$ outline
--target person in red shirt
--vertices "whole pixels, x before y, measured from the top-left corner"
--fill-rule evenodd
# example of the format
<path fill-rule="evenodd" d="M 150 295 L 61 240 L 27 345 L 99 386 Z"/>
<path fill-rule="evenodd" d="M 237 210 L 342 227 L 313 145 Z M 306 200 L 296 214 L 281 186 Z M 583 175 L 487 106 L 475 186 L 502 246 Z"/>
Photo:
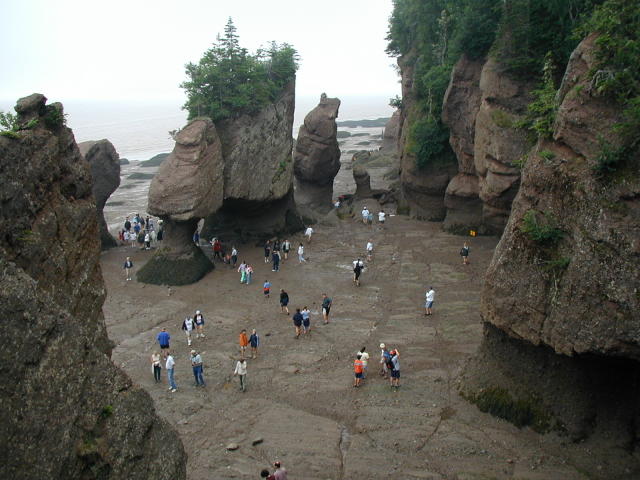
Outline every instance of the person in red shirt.
<path fill-rule="evenodd" d="M 355 374 L 354 383 L 353 387 L 359 387 L 363 378 L 364 364 L 361 358 L 362 358 L 360 354 L 358 354 L 356 358 L 356 360 L 354 360 L 354 370 Z"/>
<path fill-rule="evenodd" d="M 247 347 L 249 343 L 245 328 L 240 332 L 239 338 L 239 342 L 241 358 L 245 358 L 246 347 Z"/>

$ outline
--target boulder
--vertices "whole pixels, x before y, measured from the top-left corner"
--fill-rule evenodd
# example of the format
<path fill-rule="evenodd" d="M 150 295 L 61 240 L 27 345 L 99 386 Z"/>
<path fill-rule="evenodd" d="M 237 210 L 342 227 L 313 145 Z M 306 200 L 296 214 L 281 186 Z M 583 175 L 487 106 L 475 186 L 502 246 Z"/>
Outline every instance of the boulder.
<path fill-rule="evenodd" d="M 117 242 L 110 233 L 104 217 L 103 210 L 106 203 L 111 194 L 117 189 L 120 184 L 120 165 L 119 156 L 114 147 L 108 140 L 104 139 L 99 141 L 91 141 L 79 143 L 78 146 L 81 153 L 90 164 L 93 186 L 93 193 L 96 203 L 97 215 L 102 249 L 107 249 L 117 246 Z"/>
<path fill-rule="evenodd" d="M 110 360 L 112 344 L 107 335 L 102 306 L 106 295 L 100 265 L 99 232 L 89 164 L 82 157 L 70 129 L 64 126 L 61 104 L 46 105 L 45 96 L 37 95 L 18 101 L 19 121 L 38 118 L 36 127 L 19 132 L 17 139 L 0 136 L 0 224 L 3 234 L 0 240 L 0 331 L 3 343 L 0 358 L 5 368 L 0 369 L 0 413 L 4 443 L 0 455 L 1 478 L 68 480 L 91 478 L 182 480 L 186 478 L 186 456 L 182 443 L 173 428 L 156 414 L 152 399 Z"/>
<path fill-rule="evenodd" d="M 398 151 L 398 144 L 400 137 L 400 110 L 396 109 L 387 123 L 384 130 L 381 149 L 382 152 L 390 154 L 396 154 Z"/>
<path fill-rule="evenodd" d="M 296 204 L 325 213 L 329 211 L 332 205 L 333 181 L 340 168 L 340 150 L 338 145 L 336 120 L 340 104 L 340 100 L 336 98 L 329 98 L 323 93 L 318 106 L 308 113 L 300 129 L 294 152 L 294 170 L 296 182 L 295 197 Z"/>
<path fill-rule="evenodd" d="M 355 165 L 352 170 L 353 177 L 356 184 L 356 189 L 355 196 L 359 198 L 368 198 L 372 196 L 372 191 L 370 183 L 370 175 L 364 167 L 359 165 Z"/>
<path fill-rule="evenodd" d="M 196 282 L 214 266 L 194 243 L 192 237 L 201 219 L 215 212 L 222 206 L 224 187 L 224 163 L 220 141 L 213 123 L 209 118 L 198 118 L 188 123 L 177 135 L 174 150 L 162 163 L 150 186 L 149 193 L 148 212 L 161 218 L 164 223 L 163 248 L 137 272 L 137 278 L 146 283 L 178 285 Z"/>

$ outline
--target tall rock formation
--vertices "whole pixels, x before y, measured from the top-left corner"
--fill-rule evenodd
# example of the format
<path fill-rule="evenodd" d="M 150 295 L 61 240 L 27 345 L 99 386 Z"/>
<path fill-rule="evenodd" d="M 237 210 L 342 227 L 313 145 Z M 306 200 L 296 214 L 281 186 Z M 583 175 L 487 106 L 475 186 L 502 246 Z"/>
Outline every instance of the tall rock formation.
<path fill-rule="evenodd" d="M 292 132 L 295 104 L 295 82 L 291 81 L 276 100 L 254 115 L 246 115 L 219 122 L 216 127 L 221 142 L 224 161 L 224 201 L 222 207 L 213 215 L 207 218 L 202 232 L 204 237 L 220 236 L 225 239 L 236 237 L 242 239 L 259 238 L 296 231 L 301 225 L 293 199 L 293 168 L 292 155 L 293 143 Z"/>
<path fill-rule="evenodd" d="M 603 140 L 615 146 L 619 143 L 613 126 L 622 119 L 621 107 L 612 101 L 598 96 L 590 81 L 590 73 L 594 66 L 594 39 L 592 35 L 583 41 L 572 54 L 558 96 L 560 106 L 554 126 L 553 140 L 539 142 L 528 155 L 519 192 L 513 204 L 510 218 L 487 273 L 481 304 L 481 314 L 486 326 L 484 342 L 478 356 L 467 373 L 466 388 L 472 397 L 495 386 L 510 391 L 515 399 L 532 399 L 576 439 L 598 433 L 603 442 L 625 448 L 640 441 L 637 426 L 640 422 L 640 297 L 640 154 L 637 150 L 626 157 L 612 174 L 596 175 Z"/>
<path fill-rule="evenodd" d="M 71 130 L 65 127 L 62 105 L 58 103 L 47 105 L 44 95 L 35 94 L 17 101 L 18 122 L 26 127 L 11 138 L 0 135 L 0 226 L 3 233 L 0 243 L 0 331 L 3 345 L 0 351 L 0 438 L 4 439 L 0 455 L 0 477 L 15 479 L 151 479 L 180 480 L 186 477 L 186 454 L 177 433 L 157 416 L 151 398 L 110 361 L 111 345 L 107 336 L 102 310 L 105 293 L 99 261 L 100 253 L 99 230 L 91 188 L 90 168 L 79 152 Z"/>
<path fill-rule="evenodd" d="M 187 124 L 177 135 L 174 150 L 161 165 L 151 184 L 149 192 L 148 212 L 163 219 L 164 223 L 164 233 L 163 248 L 138 271 L 137 278 L 146 283 L 177 285 L 193 283 L 198 280 L 214 267 L 213 265 L 192 239 L 200 220 L 214 213 L 222 206 L 224 187 L 224 162 L 221 145 L 214 123 L 209 118 L 198 118 Z"/>
<path fill-rule="evenodd" d="M 97 215 L 102 249 L 107 249 L 117 246 L 117 242 L 110 233 L 104 217 L 103 210 L 106 203 L 111 194 L 117 189 L 120 184 L 120 161 L 119 156 L 114 147 L 108 140 L 104 139 L 99 141 L 90 141 L 79 143 L 78 146 L 81 153 L 90 164 L 93 187 L 92 189 L 96 204 Z"/>
<path fill-rule="evenodd" d="M 381 151 L 388 154 L 396 154 L 398 151 L 398 144 L 400 137 L 400 118 L 401 114 L 399 109 L 396 109 L 388 121 L 384 130 Z"/>
<path fill-rule="evenodd" d="M 340 105 L 340 100 L 336 98 L 328 98 L 323 92 L 318 106 L 308 113 L 299 131 L 294 154 L 294 170 L 296 182 L 295 199 L 297 205 L 305 209 L 325 213 L 332 209 L 333 181 L 340 168 L 340 151 L 337 139 L 337 128 L 336 121 Z"/>

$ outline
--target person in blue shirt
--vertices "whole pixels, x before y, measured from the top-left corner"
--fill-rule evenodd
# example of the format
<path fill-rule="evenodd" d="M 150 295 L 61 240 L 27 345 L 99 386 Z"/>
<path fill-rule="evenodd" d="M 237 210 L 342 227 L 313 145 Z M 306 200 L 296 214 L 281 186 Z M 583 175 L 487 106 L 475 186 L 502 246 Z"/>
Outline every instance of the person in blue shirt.
<path fill-rule="evenodd" d="M 253 329 L 251 334 L 249 338 L 249 343 L 251 348 L 252 356 L 255 359 L 257 356 L 257 349 L 259 345 L 259 337 L 257 333 L 256 334 L 256 329 Z"/>
<path fill-rule="evenodd" d="M 170 336 L 168 332 L 167 333 L 166 328 L 162 328 L 161 332 L 157 335 L 157 340 L 160 346 L 161 350 L 165 357 L 166 357 L 170 347 Z"/>
<path fill-rule="evenodd" d="M 266 279 L 263 285 L 263 293 L 266 299 L 270 297 L 270 293 L 271 283 L 267 280 Z"/>

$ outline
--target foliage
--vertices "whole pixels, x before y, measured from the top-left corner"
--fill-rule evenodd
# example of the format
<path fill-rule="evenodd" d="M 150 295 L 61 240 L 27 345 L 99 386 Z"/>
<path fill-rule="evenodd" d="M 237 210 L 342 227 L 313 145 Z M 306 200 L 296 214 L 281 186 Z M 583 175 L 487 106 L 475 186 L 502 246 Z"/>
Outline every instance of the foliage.
<path fill-rule="evenodd" d="M 16 115 L 10 112 L 6 112 L 0 111 L 0 128 L 4 131 L 14 131 L 14 132 L 18 130 L 18 124 Z"/>
<path fill-rule="evenodd" d="M 247 49 L 240 47 L 239 40 L 233 21 L 230 17 L 225 27 L 224 37 L 219 36 L 211 48 L 207 50 L 197 64 L 189 63 L 185 66 L 188 79 L 180 85 L 187 93 L 187 101 L 183 107 L 188 111 L 190 119 L 203 115 L 211 118 L 214 122 L 243 114 L 255 114 L 265 105 L 275 100 L 289 82 L 294 79 L 299 59 L 298 54 L 292 46 L 286 43 L 280 45 L 272 41 L 266 50 L 260 49 L 254 54 L 250 54 Z"/>
<path fill-rule="evenodd" d="M 528 210 L 523 217 L 520 229 L 529 239 L 541 245 L 551 245 L 556 243 L 564 236 L 564 232 L 556 226 L 556 221 L 550 212 L 544 212 L 541 219 L 536 210 Z"/>
<path fill-rule="evenodd" d="M 601 178 L 605 177 L 608 174 L 616 171 L 619 165 L 626 159 L 630 152 L 628 147 L 622 146 L 613 146 L 611 143 L 604 141 L 601 137 L 600 142 L 600 149 L 593 168 L 595 176 Z"/>
<path fill-rule="evenodd" d="M 403 105 L 402 98 L 397 95 L 396 96 L 390 99 L 389 102 L 389 106 L 394 107 L 392 108 L 402 109 Z"/>
<path fill-rule="evenodd" d="M 544 160 L 549 161 L 553 160 L 555 158 L 555 154 L 552 152 L 548 150 L 542 150 L 537 154 L 540 154 L 538 155 L 544 159 Z"/>
<path fill-rule="evenodd" d="M 62 104 L 56 103 L 46 106 L 46 111 L 43 120 L 46 127 L 52 129 L 56 129 L 66 124 L 66 114 L 63 113 Z"/>
<path fill-rule="evenodd" d="M 408 149 L 412 154 L 416 156 L 416 163 L 419 168 L 424 168 L 441 160 L 452 160 L 453 153 L 448 145 L 449 134 L 447 129 L 443 126 L 441 122 L 432 116 L 417 119 L 412 125 L 409 135 Z"/>
<path fill-rule="evenodd" d="M 558 108 L 556 96 L 557 91 L 554 78 L 554 67 L 551 53 L 547 53 L 543 69 L 543 77 L 541 82 L 537 89 L 533 90 L 532 94 L 535 99 L 527 106 L 527 114 L 524 121 L 521 126 L 535 133 L 538 138 L 551 138 L 553 134 L 553 127 Z"/>
<path fill-rule="evenodd" d="M 100 416 L 104 419 L 108 418 L 113 415 L 113 410 L 114 410 L 112 405 L 106 405 L 101 411 Z"/>

